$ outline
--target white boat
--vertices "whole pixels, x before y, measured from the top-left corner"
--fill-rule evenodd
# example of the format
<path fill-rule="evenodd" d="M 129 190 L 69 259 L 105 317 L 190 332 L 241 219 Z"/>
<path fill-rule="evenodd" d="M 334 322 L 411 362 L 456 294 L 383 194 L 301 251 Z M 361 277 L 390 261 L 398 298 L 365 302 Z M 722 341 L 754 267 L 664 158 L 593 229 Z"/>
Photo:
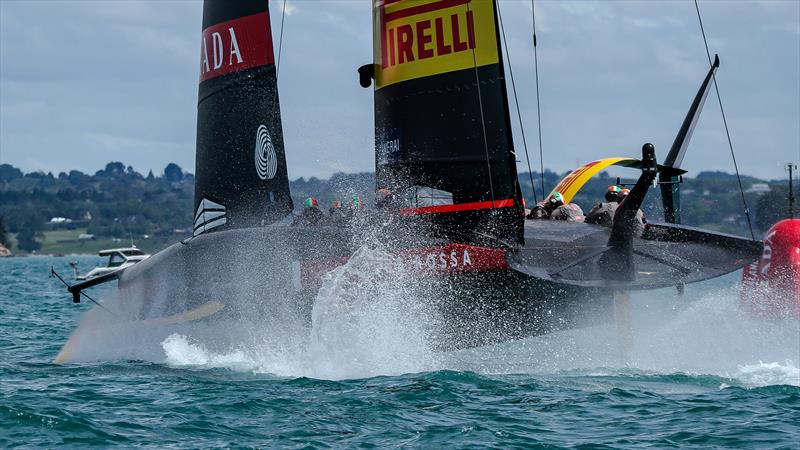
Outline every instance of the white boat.
<path fill-rule="evenodd" d="M 123 248 L 107 249 L 99 251 L 98 255 L 102 257 L 108 256 L 108 261 L 106 266 L 100 266 L 96 267 L 84 275 L 80 274 L 77 267 L 77 262 L 74 261 L 70 263 L 75 270 L 75 276 L 76 280 L 86 280 L 110 273 L 118 271 L 133 265 L 151 256 L 134 246 Z"/>

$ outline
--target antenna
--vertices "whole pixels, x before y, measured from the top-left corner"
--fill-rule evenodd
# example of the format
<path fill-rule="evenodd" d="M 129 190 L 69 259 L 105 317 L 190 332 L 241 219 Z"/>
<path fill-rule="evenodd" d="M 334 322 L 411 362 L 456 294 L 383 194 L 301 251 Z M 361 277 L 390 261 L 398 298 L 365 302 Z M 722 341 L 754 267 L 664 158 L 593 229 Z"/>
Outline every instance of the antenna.
<path fill-rule="evenodd" d="M 789 206 L 790 218 L 794 219 L 794 211 L 793 207 L 794 203 L 793 178 L 793 170 L 797 170 L 797 165 L 793 163 L 789 162 L 790 163 L 786 163 L 786 169 L 789 173 L 789 192 L 788 196 Z"/>

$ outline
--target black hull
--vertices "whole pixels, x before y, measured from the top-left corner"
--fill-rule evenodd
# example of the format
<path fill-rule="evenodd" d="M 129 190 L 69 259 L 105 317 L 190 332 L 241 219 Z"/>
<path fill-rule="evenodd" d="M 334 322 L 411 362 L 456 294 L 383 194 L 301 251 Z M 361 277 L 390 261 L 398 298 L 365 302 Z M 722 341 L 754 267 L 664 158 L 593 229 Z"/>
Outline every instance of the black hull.
<path fill-rule="evenodd" d="M 105 302 L 125 327 L 141 325 L 144 334 L 153 334 L 150 345 L 188 324 L 221 325 L 222 335 L 215 335 L 215 346 L 234 342 L 239 328 L 262 324 L 266 327 L 276 327 L 275 318 L 310 328 L 314 304 L 325 273 L 345 263 L 359 246 L 363 235 L 355 238 L 346 228 L 269 226 L 261 228 L 237 229 L 202 235 L 183 244 L 176 244 L 123 272 L 118 280 L 118 296 Z M 568 286 L 534 279 L 508 268 L 476 272 L 440 273 L 426 269 L 416 273 L 412 263 L 404 281 L 412 283 L 413 301 L 424 305 L 434 319 L 427 321 L 427 343 L 435 350 L 449 350 L 479 346 L 606 322 L 613 312 L 611 295 L 600 295 L 600 289 Z M 79 350 L 80 327 L 57 360 L 68 361 Z M 389 250 L 406 259 L 411 242 L 399 237 Z M 437 239 L 421 240 L 415 236 L 413 245 L 433 249 L 445 241 Z"/>
<path fill-rule="evenodd" d="M 274 314 L 276 308 L 288 309 L 310 323 L 313 304 L 324 273 L 344 263 L 356 249 L 353 236 L 345 229 L 334 227 L 271 227 L 225 231 L 198 237 L 185 244 L 176 244 L 126 271 L 119 279 L 120 306 L 131 321 L 149 321 L 178 316 L 201 307 L 209 302 L 219 302 L 225 306 L 204 320 L 249 320 Z M 611 296 L 599 289 L 570 286 L 536 279 L 510 269 L 500 269 L 477 272 L 447 273 L 424 271 L 415 278 L 417 301 L 432 305 L 439 318 L 437 329 L 431 331 L 432 345 L 439 349 L 472 347 L 600 323 L 610 317 Z M 414 237 L 414 246 L 432 247 L 443 242 L 436 239 L 424 242 Z M 401 253 L 412 243 L 398 239 L 391 250 Z"/>
<path fill-rule="evenodd" d="M 757 257 L 761 243 L 685 228 L 650 226 L 644 237 L 634 239 L 640 276 L 635 280 L 624 283 L 604 278 L 601 260 L 609 230 L 598 226 L 557 221 L 527 222 L 526 247 L 516 248 L 476 240 L 467 244 L 434 237 L 417 229 L 393 227 L 389 243 L 386 226 L 373 234 L 351 231 L 365 227 L 312 227 L 278 226 L 229 230 L 202 235 L 183 243 L 176 244 L 120 273 L 117 297 L 106 304 L 122 322 L 164 328 L 198 322 L 236 328 L 241 324 L 275 327 L 290 322 L 310 329 L 314 307 L 327 273 L 346 264 L 363 247 L 376 247 L 401 265 L 359 274 L 341 273 L 330 275 L 358 290 L 365 281 L 373 286 L 370 295 L 381 297 L 385 292 L 379 281 L 376 285 L 371 278 L 386 278 L 388 289 L 399 289 L 417 305 L 423 305 L 434 320 L 426 321 L 428 345 L 438 350 L 467 348 L 611 322 L 614 312 L 614 293 L 630 289 L 653 289 L 699 281 L 734 271 Z M 226 341 L 226 336 L 214 336 L 218 343 Z M 459 265 L 469 255 L 470 265 Z"/>

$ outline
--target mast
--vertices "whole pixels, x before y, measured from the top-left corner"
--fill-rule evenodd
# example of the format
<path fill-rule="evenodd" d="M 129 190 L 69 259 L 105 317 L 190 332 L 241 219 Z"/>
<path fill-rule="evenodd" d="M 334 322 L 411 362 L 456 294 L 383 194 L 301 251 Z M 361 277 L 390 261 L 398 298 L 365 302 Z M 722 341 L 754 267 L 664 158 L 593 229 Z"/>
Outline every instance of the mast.
<path fill-rule="evenodd" d="M 402 216 L 425 218 L 435 225 L 434 230 L 449 237 L 463 237 L 478 232 L 503 240 L 521 242 L 523 224 L 522 199 L 517 176 L 495 1 L 479 0 L 377 0 L 373 6 L 374 34 L 374 64 L 360 68 L 362 86 L 369 87 L 370 77 L 375 79 L 376 188 L 390 191 L 397 201 L 394 205 Z"/>
<path fill-rule="evenodd" d="M 659 178 L 665 222 L 670 223 L 680 223 L 680 209 L 679 172 L 670 169 L 679 169 L 681 165 L 693 133 L 711 86 L 715 72 L 721 63 L 717 54 L 689 109 L 675 138 L 668 154 L 663 163 L 665 169 L 659 174 Z"/>
<path fill-rule="evenodd" d="M 259 226 L 274 222 L 286 216 L 292 210 L 283 140 L 268 4 L 267 0 L 205 0 L 203 9 L 197 130 L 194 236 L 213 230 Z"/>

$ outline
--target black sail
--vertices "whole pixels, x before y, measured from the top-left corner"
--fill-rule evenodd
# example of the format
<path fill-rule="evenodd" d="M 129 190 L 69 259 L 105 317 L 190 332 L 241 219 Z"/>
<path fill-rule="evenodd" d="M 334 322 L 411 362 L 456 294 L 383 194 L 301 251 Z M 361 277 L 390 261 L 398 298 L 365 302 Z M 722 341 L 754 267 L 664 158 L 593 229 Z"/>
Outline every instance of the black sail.
<path fill-rule="evenodd" d="M 455 235 L 480 231 L 505 240 L 519 241 L 522 237 L 523 208 L 517 177 L 497 23 L 495 2 L 487 0 L 379 0 L 374 3 L 374 49 L 376 168 L 377 188 L 390 191 L 402 215 L 427 217 L 442 231 Z"/>
<path fill-rule="evenodd" d="M 197 132 L 194 236 L 212 230 L 258 226 L 277 221 L 291 212 L 292 204 L 289 190 L 278 96 L 276 70 L 267 0 L 204 0 L 201 48 Z"/>

